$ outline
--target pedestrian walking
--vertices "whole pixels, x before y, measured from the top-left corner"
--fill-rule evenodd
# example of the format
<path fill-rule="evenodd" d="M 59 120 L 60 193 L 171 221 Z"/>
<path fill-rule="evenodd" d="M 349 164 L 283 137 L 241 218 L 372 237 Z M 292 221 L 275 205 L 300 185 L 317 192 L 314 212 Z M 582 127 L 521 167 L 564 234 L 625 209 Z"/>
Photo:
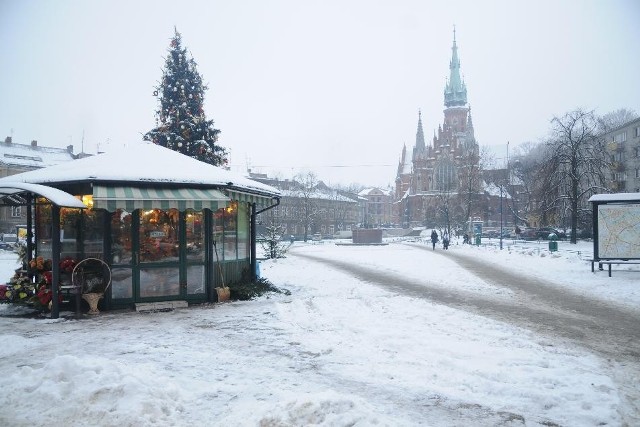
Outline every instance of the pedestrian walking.
<path fill-rule="evenodd" d="M 449 235 L 447 231 L 445 230 L 443 234 L 443 248 L 446 250 L 448 250 L 449 242 Z"/>
<path fill-rule="evenodd" d="M 438 241 L 438 235 L 434 228 L 431 234 L 432 249 L 435 250 L 435 246 Z"/>

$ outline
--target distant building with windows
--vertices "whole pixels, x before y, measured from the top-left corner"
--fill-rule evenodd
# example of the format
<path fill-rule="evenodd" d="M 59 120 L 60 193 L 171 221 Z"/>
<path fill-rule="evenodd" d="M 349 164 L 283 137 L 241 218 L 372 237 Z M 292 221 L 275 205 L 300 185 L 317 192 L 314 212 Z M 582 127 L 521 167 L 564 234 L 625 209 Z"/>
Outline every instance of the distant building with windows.
<path fill-rule="evenodd" d="M 70 145 L 65 148 L 43 147 L 38 145 L 37 141 L 33 140 L 30 144 L 18 144 L 13 142 L 11 137 L 7 137 L 4 141 L 0 141 L 0 178 L 37 169 L 72 161 L 77 158 L 73 153 L 73 145 Z M 0 233 L 15 233 L 17 225 L 24 225 L 26 222 L 26 212 L 23 206 L 14 206 L 5 204 L 0 206 Z"/>
<path fill-rule="evenodd" d="M 378 188 L 367 188 L 359 192 L 358 196 L 365 200 L 364 209 L 364 217 L 363 226 L 369 228 L 389 227 L 393 222 L 392 212 L 393 200 L 393 194 L 391 191 Z"/>
<path fill-rule="evenodd" d="M 249 178 L 278 189 L 281 193 L 280 204 L 259 217 L 263 224 L 258 224 L 257 229 L 259 234 L 264 231 L 264 227 L 270 222 L 283 227 L 283 237 L 299 240 L 310 239 L 315 235 L 320 235 L 324 238 L 332 237 L 342 231 L 349 231 L 361 225 L 364 219 L 364 215 L 366 199 L 354 194 L 330 188 L 320 181 L 312 188 L 307 188 L 297 180 L 270 178 L 265 174 L 253 173 L 249 172 Z"/>
<path fill-rule="evenodd" d="M 640 117 L 607 132 L 603 136 L 613 164 L 611 175 L 611 179 L 609 188 L 613 192 L 640 192 Z"/>

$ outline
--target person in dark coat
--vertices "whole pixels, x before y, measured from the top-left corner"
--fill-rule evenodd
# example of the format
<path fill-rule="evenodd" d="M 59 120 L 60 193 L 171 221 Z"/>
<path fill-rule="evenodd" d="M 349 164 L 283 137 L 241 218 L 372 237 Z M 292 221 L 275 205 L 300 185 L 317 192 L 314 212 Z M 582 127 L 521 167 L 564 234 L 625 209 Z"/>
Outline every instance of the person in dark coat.
<path fill-rule="evenodd" d="M 444 234 L 443 235 L 443 247 L 446 251 L 448 249 L 449 245 L 449 236 L 447 231 L 445 230 Z"/>
<path fill-rule="evenodd" d="M 436 231 L 435 232 L 435 228 L 433 231 L 432 229 L 431 238 L 432 246 L 433 250 L 435 250 L 435 246 L 438 241 L 438 235 Z"/>

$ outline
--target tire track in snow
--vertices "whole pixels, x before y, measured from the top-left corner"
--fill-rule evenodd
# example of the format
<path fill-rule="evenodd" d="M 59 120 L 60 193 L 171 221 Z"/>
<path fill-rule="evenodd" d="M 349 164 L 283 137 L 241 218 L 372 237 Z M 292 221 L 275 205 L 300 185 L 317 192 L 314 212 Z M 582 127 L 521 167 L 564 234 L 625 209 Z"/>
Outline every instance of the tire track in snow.
<path fill-rule="evenodd" d="M 548 329 L 552 334 L 568 338 L 589 349 L 594 350 L 606 356 L 627 357 L 640 361 L 640 313 L 564 289 L 540 278 L 520 275 L 490 264 L 485 261 L 450 251 L 440 251 L 438 254 L 454 261 L 463 268 L 480 278 L 495 285 L 504 287 L 514 292 L 527 302 L 525 306 L 547 307 L 551 316 L 540 318 L 531 316 L 525 311 L 522 315 L 523 319 L 533 321 L 542 327 L 542 332 Z M 507 313 L 513 320 L 518 321 L 517 313 Z"/>
<path fill-rule="evenodd" d="M 424 299 L 529 329 L 554 339 L 561 339 L 603 356 L 609 364 L 613 376 L 619 384 L 628 408 L 634 408 L 621 416 L 633 425 L 640 422 L 640 393 L 637 388 L 637 382 L 640 377 L 640 313 L 574 293 L 538 278 L 518 275 L 481 260 L 450 251 L 434 251 L 429 247 L 417 244 L 412 246 L 425 251 L 433 256 L 448 258 L 477 277 L 495 285 L 507 288 L 516 294 L 517 298 L 507 301 L 491 298 L 478 293 L 457 290 L 453 287 L 445 289 L 426 280 L 411 279 L 370 266 L 357 265 L 344 261 L 296 252 L 292 255 L 322 263 L 345 272 L 389 291 Z"/>
<path fill-rule="evenodd" d="M 627 425 L 640 425 L 640 395 L 637 385 L 640 378 L 640 313 L 635 311 L 583 296 L 538 278 L 527 276 L 522 276 L 475 258 L 458 253 L 441 251 L 440 255 L 455 261 L 460 266 L 480 278 L 499 286 L 503 286 L 530 300 L 532 304 L 546 304 L 553 312 L 553 318 L 534 319 L 533 329 L 551 336 L 560 336 L 566 338 L 582 347 L 604 356 L 609 365 L 612 376 L 620 387 L 621 398 L 627 402 L 622 408 L 633 408 L 621 414 Z M 575 313 L 579 321 L 574 324 L 562 324 L 562 316 L 566 313 Z"/>
<path fill-rule="evenodd" d="M 346 272 L 359 278 L 389 291 L 417 298 L 428 299 L 434 302 L 520 326 L 540 332 L 546 335 L 562 336 L 571 339 L 584 337 L 588 331 L 582 330 L 586 322 L 589 329 L 599 329 L 596 320 L 586 317 L 578 311 L 561 312 L 545 303 L 539 303 L 525 295 L 513 300 L 497 299 L 480 294 L 466 291 L 458 291 L 455 287 L 447 288 L 422 280 L 403 277 L 397 274 L 367 266 L 357 265 L 344 261 L 332 259 L 296 252 L 296 256 L 320 262 Z M 441 256 L 440 252 L 434 252 L 434 256 Z"/>

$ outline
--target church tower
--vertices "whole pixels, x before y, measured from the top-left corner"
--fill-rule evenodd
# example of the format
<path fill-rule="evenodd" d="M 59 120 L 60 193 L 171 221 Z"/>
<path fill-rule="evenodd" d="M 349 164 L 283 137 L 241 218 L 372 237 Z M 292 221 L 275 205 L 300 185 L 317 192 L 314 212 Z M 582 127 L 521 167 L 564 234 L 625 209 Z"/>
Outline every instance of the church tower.
<path fill-rule="evenodd" d="M 428 163 L 429 159 L 428 150 L 425 141 L 422 120 L 421 111 L 419 111 L 419 115 L 416 136 L 416 140 L 413 152 L 412 160 L 413 166 L 412 170 L 413 174 L 413 179 L 411 180 L 413 192 L 425 191 L 428 187 L 429 178 L 428 177 Z"/>
<path fill-rule="evenodd" d="M 454 27 L 454 33 L 452 51 L 452 58 L 449 65 L 450 71 L 450 76 L 448 81 L 446 84 L 444 92 L 444 103 L 447 108 L 457 106 L 465 106 L 467 103 L 467 93 L 466 86 L 460 75 L 460 62 L 457 51 L 456 36 Z"/>
<path fill-rule="evenodd" d="M 419 112 L 416 141 L 412 151 L 410 176 L 406 176 L 406 146 L 402 158 L 404 176 L 397 175 L 396 182 L 409 182 L 408 190 L 403 186 L 403 193 L 396 192 L 396 202 L 399 206 L 398 211 L 404 212 L 403 217 L 398 219 L 403 225 L 418 226 L 436 223 L 434 216 L 438 209 L 436 205 L 442 201 L 444 196 L 449 200 L 468 190 L 466 173 L 470 170 L 477 170 L 477 155 L 479 151 L 476 141 L 468 102 L 466 85 L 461 75 L 455 27 L 453 33 L 452 55 L 449 64 L 449 76 L 445 84 L 444 95 L 444 120 L 435 132 L 431 144 L 427 145 L 425 139 L 421 112 Z"/>

